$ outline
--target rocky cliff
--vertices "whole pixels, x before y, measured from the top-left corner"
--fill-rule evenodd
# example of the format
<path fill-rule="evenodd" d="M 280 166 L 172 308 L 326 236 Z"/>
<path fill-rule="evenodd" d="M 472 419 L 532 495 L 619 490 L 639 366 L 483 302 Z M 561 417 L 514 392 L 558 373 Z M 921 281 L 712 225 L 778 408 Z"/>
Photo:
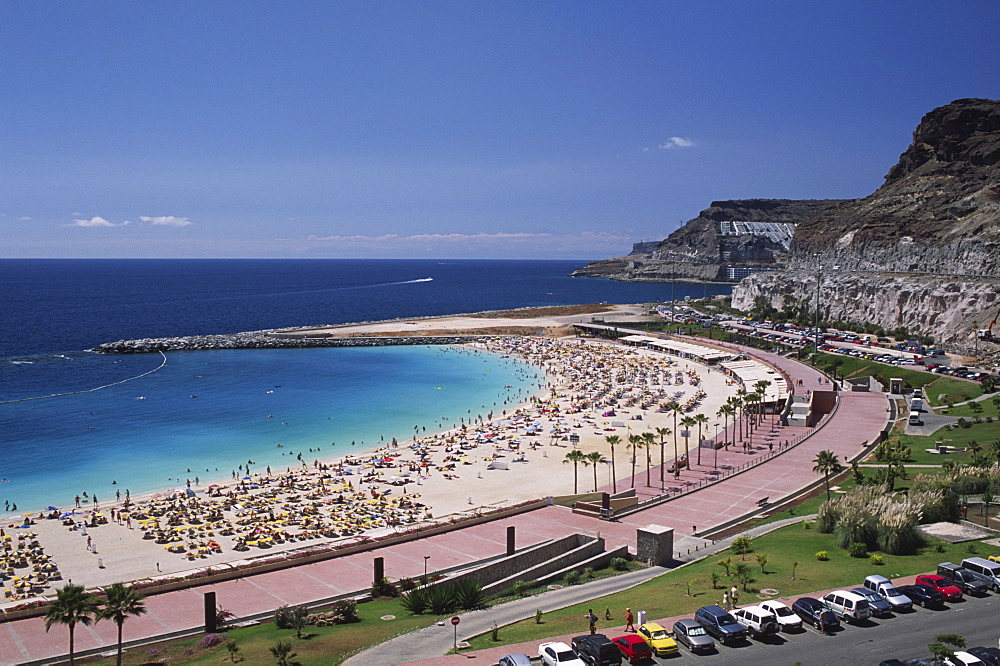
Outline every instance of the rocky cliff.
<path fill-rule="evenodd" d="M 711 206 L 658 243 L 637 243 L 628 256 L 595 262 L 574 272 L 577 277 L 603 276 L 616 279 L 642 281 L 662 281 L 672 279 L 725 280 L 727 267 L 770 267 L 783 265 L 795 225 L 841 201 L 834 200 L 790 200 L 750 199 L 712 202 Z"/>
<path fill-rule="evenodd" d="M 884 185 L 868 197 L 834 205 L 798 225 L 791 243 L 788 272 L 751 275 L 734 288 L 734 307 L 749 308 L 756 297 L 765 296 L 778 308 L 792 299 L 815 299 L 817 270 L 824 266 L 821 303 L 824 316 L 834 319 L 874 322 L 889 328 L 901 325 L 928 334 L 962 351 L 983 351 L 975 339 L 975 330 L 994 317 L 1000 301 L 1000 101 L 969 99 L 957 101 L 927 113 L 913 134 L 913 142 L 887 174 Z"/>
<path fill-rule="evenodd" d="M 826 263 L 847 269 L 969 275 L 1000 275 L 1000 102 L 965 98 L 926 113 L 913 135 L 913 142 L 887 174 L 884 185 L 867 198 L 842 203 L 799 224 L 791 246 L 791 265 L 813 266 L 818 252 Z"/>

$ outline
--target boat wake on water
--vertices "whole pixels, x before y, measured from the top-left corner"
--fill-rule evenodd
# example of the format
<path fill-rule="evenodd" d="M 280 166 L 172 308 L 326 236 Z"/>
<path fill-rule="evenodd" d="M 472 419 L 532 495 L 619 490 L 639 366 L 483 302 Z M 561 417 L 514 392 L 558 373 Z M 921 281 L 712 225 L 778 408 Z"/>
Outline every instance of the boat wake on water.
<path fill-rule="evenodd" d="M 145 377 L 154 373 L 163 368 L 167 363 L 166 355 L 162 351 L 158 351 L 162 358 L 160 365 L 153 369 L 132 377 L 115 382 L 92 388 L 46 395 L 12 399 L 0 401 L 0 404 L 5 404 L 60 397 L 72 395 L 76 395 L 93 392 L 120 385 Z M 145 399 L 144 396 L 137 399 Z"/>

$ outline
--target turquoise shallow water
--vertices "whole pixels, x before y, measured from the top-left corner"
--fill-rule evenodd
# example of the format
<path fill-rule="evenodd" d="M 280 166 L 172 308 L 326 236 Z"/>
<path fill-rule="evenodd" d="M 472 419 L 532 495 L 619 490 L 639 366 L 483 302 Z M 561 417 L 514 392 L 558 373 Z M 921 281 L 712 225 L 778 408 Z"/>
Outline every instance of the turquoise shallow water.
<path fill-rule="evenodd" d="M 183 485 L 186 480 L 228 478 L 237 466 L 253 460 L 252 470 L 281 469 L 308 461 L 370 450 L 395 437 L 402 440 L 413 436 L 416 425 L 422 434 L 452 427 L 458 420 L 508 408 L 534 394 L 543 378 L 541 372 L 517 360 L 459 347 L 387 347 L 342 349 L 209 351 L 170 353 L 164 367 L 132 381 L 91 392 L 0 405 L 0 473 L 7 481 L 0 486 L 0 501 L 16 502 L 19 512 L 69 504 L 82 492 L 110 499 L 116 489 L 136 494 Z M 83 389 L 147 373 L 161 364 L 160 355 L 108 356 L 72 353 L 13 368 L 0 392 L 0 399 L 27 397 L 21 390 L 30 385 L 34 396 Z M 46 385 L 46 372 L 59 381 L 59 385 Z M 81 383 L 67 385 L 66 376 L 80 377 Z"/>

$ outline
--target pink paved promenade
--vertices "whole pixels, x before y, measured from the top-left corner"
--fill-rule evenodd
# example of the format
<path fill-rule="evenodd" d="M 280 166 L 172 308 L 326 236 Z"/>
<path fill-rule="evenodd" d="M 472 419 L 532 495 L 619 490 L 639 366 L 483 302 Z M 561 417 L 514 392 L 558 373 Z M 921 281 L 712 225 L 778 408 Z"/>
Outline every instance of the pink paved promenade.
<path fill-rule="evenodd" d="M 831 449 L 844 461 L 858 454 L 864 446 L 878 437 L 886 422 L 887 399 L 882 394 L 840 393 L 840 406 L 823 427 L 815 430 L 802 442 L 761 465 L 726 478 L 693 493 L 608 523 L 573 513 L 568 509 L 554 506 L 436 536 L 276 572 L 253 575 L 239 580 L 155 595 L 147 599 L 148 615 L 125 623 L 125 641 L 199 628 L 202 622 L 203 594 L 214 590 L 219 604 L 239 617 L 268 613 L 281 604 L 303 604 L 367 588 L 371 581 L 373 558 L 384 557 L 386 575 L 392 579 L 421 576 L 426 555 L 431 572 L 505 553 L 507 525 L 516 525 L 518 548 L 576 532 L 600 533 L 612 548 L 624 543 L 634 547 L 636 528 L 652 523 L 674 527 L 679 537 L 720 524 L 753 511 L 759 498 L 768 497 L 773 501 L 817 480 L 812 461 L 820 450 Z M 0 631 L 0 664 L 13 664 L 56 657 L 65 653 L 68 638 L 64 627 L 56 627 L 46 635 L 42 618 L 8 622 Z M 718 468 L 738 466 L 769 453 L 767 444 L 797 439 L 806 429 L 763 426 L 754 435 L 755 451 L 745 454 L 738 445 L 718 452 Z M 103 623 L 89 627 L 76 627 L 77 651 L 114 649 L 115 625 Z M 782 370 L 794 383 L 801 378 L 804 387 L 830 389 L 816 381 L 821 376 L 810 368 L 778 356 L 753 350 L 754 354 Z M 683 471 L 679 482 L 697 484 L 703 479 L 714 478 L 712 450 L 702 451 L 702 465 L 692 464 L 692 471 Z M 630 472 L 618 480 L 619 491 L 631 485 L 631 470 L 619 462 L 618 470 Z M 645 470 L 637 470 L 636 488 L 645 485 Z M 653 470 L 653 486 L 659 490 L 658 472 Z M 639 488 L 644 500 L 654 489 Z M 668 477 L 668 487 L 682 487 Z"/>

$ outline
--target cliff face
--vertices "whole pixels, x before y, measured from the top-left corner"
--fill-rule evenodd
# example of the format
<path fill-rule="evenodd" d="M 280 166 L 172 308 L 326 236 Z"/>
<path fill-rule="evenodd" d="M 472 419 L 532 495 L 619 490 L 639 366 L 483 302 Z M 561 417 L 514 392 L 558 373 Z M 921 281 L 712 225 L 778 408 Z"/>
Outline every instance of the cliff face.
<path fill-rule="evenodd" d="M 746 228 L 756 223 L 772 223 L 779 226 L 797 224 L 839 202 L 835 200 L 781 200 L 751 199 L 712 202 L 711 206 L 658 243 L 637 243 L 629 256 L 595 262 L 573 273 L 576 277 L 601 276 L 625 280 L 662 281 L 677 278 L 706 280 L 725 279 L 725 266 L 762 266 L 780 265 L 786 259 L 787 248 L 778 231 L 768 235 L 752 233 Z"/>
<path fill-rule="evenodd" d="M 966 351 L 983 350 L 975 340 L 975 330 L 996 316 L 1000 301 L 1000 101 L 962 99 L 927 113 L 914 133 L 913 142 L 887 174 L 884 185 L 868 197 L 835 205 L 798 225 L 790 247 L 789 270 L 783 273 L 751 275 L 734 288 L 734 306 L 747 309 L 759 295 L 769 298 L 777 308 L 792 298 L 815 300 L 817 268 L 825 267 L 821 296 L 823 314 L 833 319 L 874 322 L 887 327 L 903 325 L 951 344 L 952 348 Z"/>
<path fill-rule="evenodd" d="M 822 254 L 822 262 L 856 270 L 973 275 L 1000 275 L 1000 101 L 969 99 L 960 100 L 927 113 L 913 134 L 913 142 L 887 174 L 885 185 L 868 197 L 836 206 L 800 224 L 791 245 L 791 266 L 815 266 L 815 254 Z"/>
<path fill-rule="evenodd" d="M 877 323 L 887 328 L 903 327 L 933 335 L 937 341 L 958 350 L 971 351 L 978 346 L 983 350 L 988 346 L 976 344 L 973 336 L 976 329 L 985 327 L 1000 308 L 1000 280 L 983 278 L 958 279 L 946 276 L 891 275 L 827 269 L 822 272 L 815 270 L 791 270 L 778 273 L 756 274 L 742 281 L 734 290 L 733 305 L 740 309 L 749 310 L 757 297 L 766 297 L 776 309 L 806 300 L 810 309 L 816 308 L 817 278 L 821 275 L 820 311 L 824 319 Z"/>

